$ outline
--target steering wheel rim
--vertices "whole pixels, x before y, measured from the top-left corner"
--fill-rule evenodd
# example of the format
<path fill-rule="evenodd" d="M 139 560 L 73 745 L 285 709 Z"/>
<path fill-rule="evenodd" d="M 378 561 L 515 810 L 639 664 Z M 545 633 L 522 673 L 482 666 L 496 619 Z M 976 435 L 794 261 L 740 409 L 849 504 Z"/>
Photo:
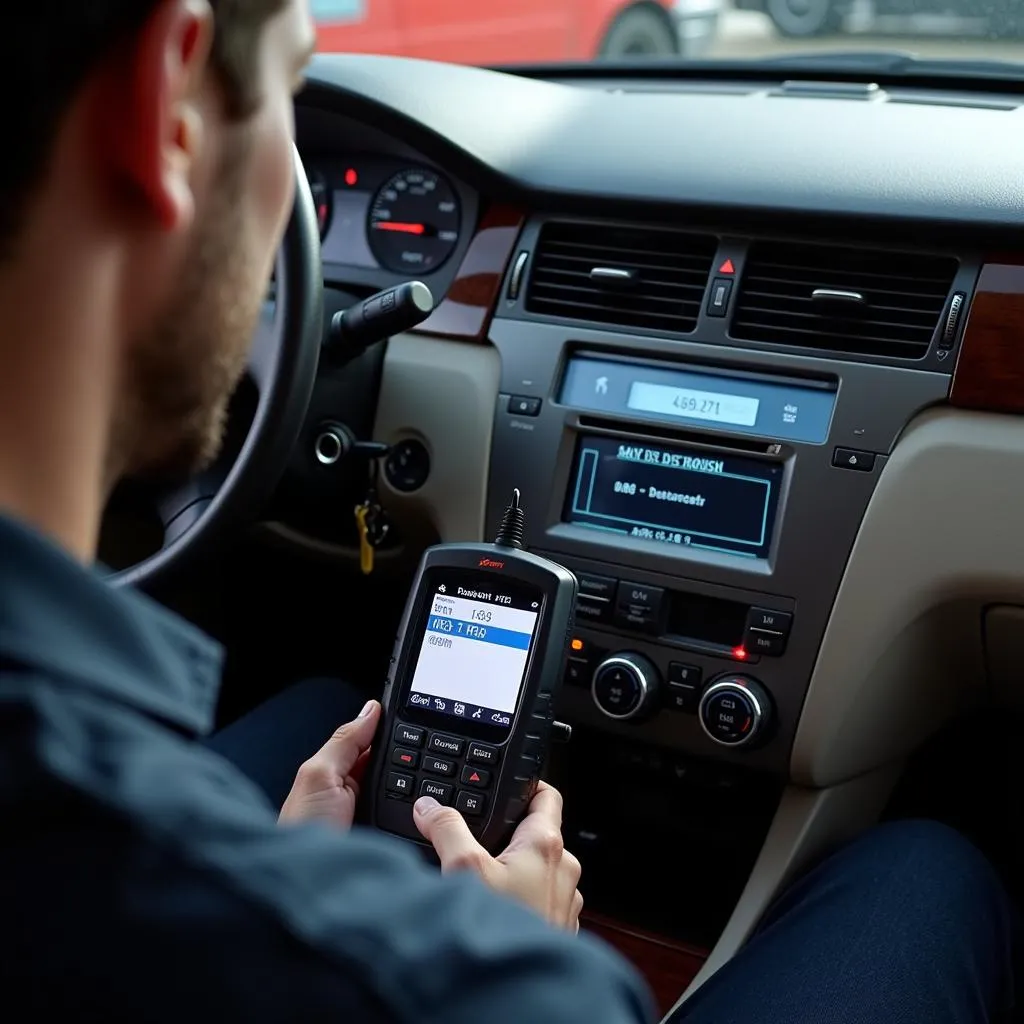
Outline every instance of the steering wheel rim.
<path fill-rule="evenodd" d="M 201 554 L 232 525 L 243 519 L 266 500 L 281 476 L 300 435 L 315 384 L 322 337 L 323 293 L 320 231 L 313 200 L 300 155 L 293 144 L 295 199 L 292 214 L 276 258 L 276 291 L 272 309 L 262 314 L 250 355 L 248 373 L 258 389 L 259 398 L 251 426 L 239 453 L 226 473 L 219 466 L 200 474 L 157 501 L 165 533 L 162 549 L 132 566 L 112 573 L 107 580 L 114 586 L 152 587 L 175 574 Z"/>

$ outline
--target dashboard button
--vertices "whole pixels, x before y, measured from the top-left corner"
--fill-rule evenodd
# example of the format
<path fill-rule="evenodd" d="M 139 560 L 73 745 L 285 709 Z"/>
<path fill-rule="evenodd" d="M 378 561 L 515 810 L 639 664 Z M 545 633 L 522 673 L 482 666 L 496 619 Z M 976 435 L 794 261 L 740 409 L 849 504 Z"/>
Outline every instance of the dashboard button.
<path fill-rule="evenodd" d="M 589 686 L 592 673 L 590 662 L 585 659 L 577 659 L 573 658 L 568 660 L 565 677 L 566 684 L 570 686 Z"/>
<path fill-rule="evenodd" d="M 424 779 L 421 784 L 419 792 L 420 796 L 432 797 L 442 804 L 450 804 L 453 787 L 451 784 L 439 782 L 431 779 Z"/>
<path fill-rule="evenodd" d="M 725 317 L 729 306 L 733 285 L 733 280 L 719 277 L 713 280 L 707 306 L 707 316 L 712 317 Z"/>
<path fill-rule="evenodd" d="M 618 579 L 597 575 L 581 574 L 577 576 L 578 590 L 576 609 L 577 617 L 594 622 L 607 622 L 611 617 L 618 583 Z"/>
<path fill-rule="evenodd" d="M 668 669 L 667 679 L 671 683 L 675 683 L 686 686 L 699 686 L 702 679 L 702 671 L 700 667 L 678 662 L 670 662 Z"/>
<path fill-rule="evenodd" d="M 783 633 L 754 629 L 748 629 L 745 636 L 744 646 L 749 654 L 773 657 L 781 656 L 785 650 L 788 637 Z"/>
<path fill-rule="evenodd" d="M 612 606 L 610 599 L 591 597 L 587 595 L 579 594 L 576 603 L 576 614 L 577 620 L 583 619 L 592 622 L 606 622 L 611 618 Z"/>
<path fill-rule="evenodd" d="M 688 713 L 693 713 L 697 711 L 701 694 L 700 684 L 688 684 L 669 681 L 665 698 L 666 705 L 670 710 Z"/>
<path fill-rule="evenodd" d="M 874 468 L 876 457 L 875 453 L 845 448 L 836 448 L 833 454 L 832 463 L 833 467 L 866 472 L 870 471 Z"/>
<path fill-rule="evenodd" d="M 645 629 L 655 628 L 660 621 L 662 607 L 664 600 L 664 589 L 622 580 L 618 586 L 615 617 L 618 624 L 627 628 L 631 627 Z"/>
<path fill-rule="evenodd" d="M 508 405 L 508 412 L 513 415 L 533 417 L 537 416 L 540 412 L 542 401 L 540 398 L 525 396 L 511 396 Z"/>
<path fill-rule="evenodd" d="M 793 617 L 791 613 L 756 607 L 749 611 L 747 621 L 747 628 L 783 633 L 788 633 L 791 627 Z"/>
<path fill-rule="evenodd" d="M 618 580 L 610 577 L 586 574 L 578 574 L 577 578 L 579 595 L 606 599 L 610 602 L 615 596 Z"/>

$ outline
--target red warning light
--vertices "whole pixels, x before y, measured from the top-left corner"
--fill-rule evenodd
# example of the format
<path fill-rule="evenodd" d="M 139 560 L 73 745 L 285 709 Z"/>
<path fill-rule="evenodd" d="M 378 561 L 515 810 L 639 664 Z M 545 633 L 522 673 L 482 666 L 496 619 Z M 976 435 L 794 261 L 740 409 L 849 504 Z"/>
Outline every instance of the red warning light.
<path fill-rule="evenodd" d="M 480 777 L 477 772 L 473 772 L 469 779 L 470 782 L 480 782 Z"/>
<path fill-rule="evenodd" d="M 748 656 L 746 649 L 742 646 L 737 646 L 732 649 L 732 656 L 738 660 L 745 660 Z"/>
<path fill-rule="evenodd" d="M 735 274 L 735 268 L 732 259 L 726 259 L 721 265 L 718 272 L 721 274 Z"/>
<path fill-rule="evenodd" d="M 348 168 L 344 173 L 344 180 L 346 185 L 353 188 L 358 182 L 358 172 L 353 168 Z"/>

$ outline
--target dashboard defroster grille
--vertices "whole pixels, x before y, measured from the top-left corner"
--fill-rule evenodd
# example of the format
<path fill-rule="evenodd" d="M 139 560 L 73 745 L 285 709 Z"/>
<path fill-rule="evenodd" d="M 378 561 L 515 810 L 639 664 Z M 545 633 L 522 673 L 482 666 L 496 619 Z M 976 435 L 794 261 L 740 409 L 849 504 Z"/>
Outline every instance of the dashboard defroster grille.
<path fill-rule="evenodd" d="M 588 322 L 675 333 L 688 333 L 695 330 L 717 245 L 716 237 L 669 229 L 610 226 L 584 223 L 548 222 L 540 232 L 526 299 L 527 309 L 534 313 Z"/>

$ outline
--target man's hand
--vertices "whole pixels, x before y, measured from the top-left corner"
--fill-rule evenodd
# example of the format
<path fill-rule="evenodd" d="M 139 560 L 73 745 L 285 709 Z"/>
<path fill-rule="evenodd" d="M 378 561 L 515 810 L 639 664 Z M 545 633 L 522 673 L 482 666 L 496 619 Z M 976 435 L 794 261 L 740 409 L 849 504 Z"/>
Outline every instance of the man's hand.
<path fill-rule="evenodd" d="M 562 797 L 556 789 L 541 782 L 527 815 L 519 825 L 505 851 L 493 859 L 476 841 L 463 818 L 454 808 L 441 806 L 431 798 L 422 798 L 414 805 L 414 819 L 419 830 L 434 846 L 444 871 L 475 870 L 490 887 L 521 901 L 558 926 L 577 932 L 584 900 L 577 888 L 581 873 L 580 861 L 564 849 L 561 831 L 562 817 Z"/>
<path fill-rule="evenodd" d="M 285 823 L 313 820 L 325 820 L 347 830 L 353 823 L 361 778 L 367 762 L 380 714 L 380 703 L 369 700 L 356 720 L 339 728 L 322 748 L 299 768 L 295 782 L 280 812 L 279 821 Z"/>

